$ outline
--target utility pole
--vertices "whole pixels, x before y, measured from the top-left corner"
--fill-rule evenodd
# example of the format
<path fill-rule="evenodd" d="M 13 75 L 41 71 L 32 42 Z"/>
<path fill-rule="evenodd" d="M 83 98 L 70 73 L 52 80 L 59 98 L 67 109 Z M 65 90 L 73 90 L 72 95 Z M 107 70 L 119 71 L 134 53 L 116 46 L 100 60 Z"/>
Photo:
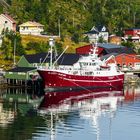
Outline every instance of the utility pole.
<path fill-rule="evenodd" d="M 14 66 L 16 65 L 16 61 L 15 57 L 16 53 L 16 38 L 15 36 L 14 43 L 14 58 L 13 62 Z"/>
<path fill-rule="evenodd" d="M 134 12 L 133 15 L 133 22 L 135 28 L 136 22 L 136 12 Z"/>
<path fill-rule="evenodd" d="M 59 37 L 61 37 L 61 33 L 60 24 L 60 17 L 58 20 L 58 27 L 59 33 Z"/>

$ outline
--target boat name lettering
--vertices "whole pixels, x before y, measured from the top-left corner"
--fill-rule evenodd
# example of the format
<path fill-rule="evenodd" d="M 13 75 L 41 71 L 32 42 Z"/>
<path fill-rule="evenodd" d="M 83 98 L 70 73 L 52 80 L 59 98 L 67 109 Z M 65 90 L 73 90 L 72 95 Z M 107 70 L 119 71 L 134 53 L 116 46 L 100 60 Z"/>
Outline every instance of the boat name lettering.
<path fill-rule="evenodd" d="M 113 79 L 115 77 L 108 77 L 108 79 Z"/>
<path fill-rule="evenodd" d="M 67 76 L 64 74 L 58 74 L 61 76 Z"/>
<path fill-rule="evenodd" d="M 51 72 L 51 74 L 58 74 L 55 72 Z"/>

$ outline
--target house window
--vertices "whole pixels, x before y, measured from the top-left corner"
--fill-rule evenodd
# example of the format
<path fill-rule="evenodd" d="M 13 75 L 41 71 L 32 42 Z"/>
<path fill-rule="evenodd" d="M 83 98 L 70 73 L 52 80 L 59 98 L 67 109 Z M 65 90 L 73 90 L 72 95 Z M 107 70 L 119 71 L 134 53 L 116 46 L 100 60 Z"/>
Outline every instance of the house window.
<path fill-rule="evenodd" d="M 122 66 L 123 68 L 127 66 L 126 65 L 124 62 Z"/>
<path fill-rule="evenodd" d="M 13 74 L 13 72 L 9 72 L 9 74 Z"/>
<path fill-rule="evenodd" d="M 34 63 L 33 66 L 36 67 L 38 66 L 37 63 Z"/>
<path fill-rule="evenodd" d="M 106 28 L 104 26 L 101 31 L 106 31 Z"/>
<path fill-rule="evenodd" d="M 117 66 L 120 67 L 122 66 L 118 63 Z"/>

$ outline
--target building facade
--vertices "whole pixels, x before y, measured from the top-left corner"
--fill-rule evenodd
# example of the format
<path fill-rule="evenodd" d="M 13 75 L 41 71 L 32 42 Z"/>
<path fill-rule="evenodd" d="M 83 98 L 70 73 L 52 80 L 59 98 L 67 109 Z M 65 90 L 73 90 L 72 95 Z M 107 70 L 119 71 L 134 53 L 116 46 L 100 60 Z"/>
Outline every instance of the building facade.
<path fill-rule="evenodd" d="M 10 15 L 6 14 L 1 14 L 0 17 L 0 34 L 1 34 L 3 30 L 8 29 L 10 32 L 10 30 L 15 31 L 16 31 L 16 22 Z"/>
<path fill-rule="evenodd" d="M 136 70 L 140 70 L 140 57 L 136 56 L 138 55 L 132 54 L 119 54 L 115 56 L 115 61 L 116 61 L 117 65 L 123 69 L 124 69 L 133 70 L 131 69 Z M 113 63 L 111 62 L 114 61 L 113 59 L 111 59 L 107 62 L 109 63 Z"/>
<path fill-rule="evenodd" d="M 19 26 L 19 30 L 20 34 L 22 34 L 29 35 L 27 34 L 36 35 L 40 35 L 42 31 L 43 33 L 44 29 L 44 25 L 41 24 L 34 21 L 29 21 L 20 25 Z"/>
<path fill-rule="evenodd" d="M 132 29 L 128 29 L 124 30 L 124 38 L 125 40 L 129 40 L 135 42 L 140 42 L 140 28 L 130 28 Z"/>
<path fill-rule="evenodd" d="M 93 26 L 91 30 L 85 33 L 85 35 L 87 35 L 89 39 L 90 44 L 91 43 L 95 43 L 100 40 L 102 40 L 104 42 L 108 42 L 108 38 L 109 34 L 106 27 L 104 26 L 99 26 L 97 27 Z"/>

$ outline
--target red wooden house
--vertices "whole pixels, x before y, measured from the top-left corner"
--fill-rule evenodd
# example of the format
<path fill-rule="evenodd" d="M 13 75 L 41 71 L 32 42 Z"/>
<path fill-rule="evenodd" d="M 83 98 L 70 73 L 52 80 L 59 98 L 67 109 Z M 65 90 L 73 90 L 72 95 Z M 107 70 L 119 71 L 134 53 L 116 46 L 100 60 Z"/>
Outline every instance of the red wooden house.
<path fill-rule="evenodd" d="M 121 54 L 123 53 L 130 54 L 134 54 L 135 52 L 130 48 L 119 45 L 106 43 L 98 43 L 98 50 L 97 52 L 99 56 L 103 56 L 108 54 L 115 53 Z M 90 45 L 81 46 L 83 47 L 76 48 L 76 53 L 79 54 L 89 54 L 94 46 L 93 44 L 88 44 Z"/>
<path fill-rule="evenodd" d="M 140 57 L 136 56 L 138 55 L 132 54 L 119 54 L 115 56 L 115 60 L 118 65 L 119 66 L 123 68 L 130 68 L 131 70 L 131 68 L 136 70 L 140 69 Z M 108 60 L 108 64 L 109 63 L 115 62 L 114 61 L 113 57 L 112 59 Z"/>
<path fill-rule="evenodd" d="M 126 47 L 119 45 L 110 44 L 106 43 L 108 44 L 102 43 L 104 44 L 98 44 L 98 52 L 97 50 L 98 55 L 102 58 L 100 59 L 105 59 L 105 60 L 109 58 L 111 56 L 114 56 L 114 58 L 112 57 L 112 59 L 108 60 L 108 63 L 112 63 L 112 60 L 114 63 L 114 60 L 115 60 L 117 64 L 121 67 L 137 69 L 140 69 L 140 57 L 138 57 L 132 49 L 128 47 Z M 91 50 L 94 46 L 90 44 L 90 45 L 83 46 L 76 49 L 76 53 L 79 54 L 83 55 L 84 54 L 90 54 L 88 53 L 92 51 Z"/>
<path fill-rule="evenodd" d="M 78 48 L 76 48 L 76 53 L 79 54 L 83 55 L 84 54 L 89 54 L 92 50 L 94 46 L 93 44 L 89 44 L 89 45 L 82 46 Z M 98 51 L 97 52 L 100 57 L 102 54 L 102 52 L 104 49 L 100 47 L 98 47 Z"/>
<path fill-rule="evenodd" d="M 133 41 L 134 42 L 139 42 L 140 40 L 140 28 L 130 28 L 132 29 L 128 29 L 124 30 L 124 39 Z"/>

